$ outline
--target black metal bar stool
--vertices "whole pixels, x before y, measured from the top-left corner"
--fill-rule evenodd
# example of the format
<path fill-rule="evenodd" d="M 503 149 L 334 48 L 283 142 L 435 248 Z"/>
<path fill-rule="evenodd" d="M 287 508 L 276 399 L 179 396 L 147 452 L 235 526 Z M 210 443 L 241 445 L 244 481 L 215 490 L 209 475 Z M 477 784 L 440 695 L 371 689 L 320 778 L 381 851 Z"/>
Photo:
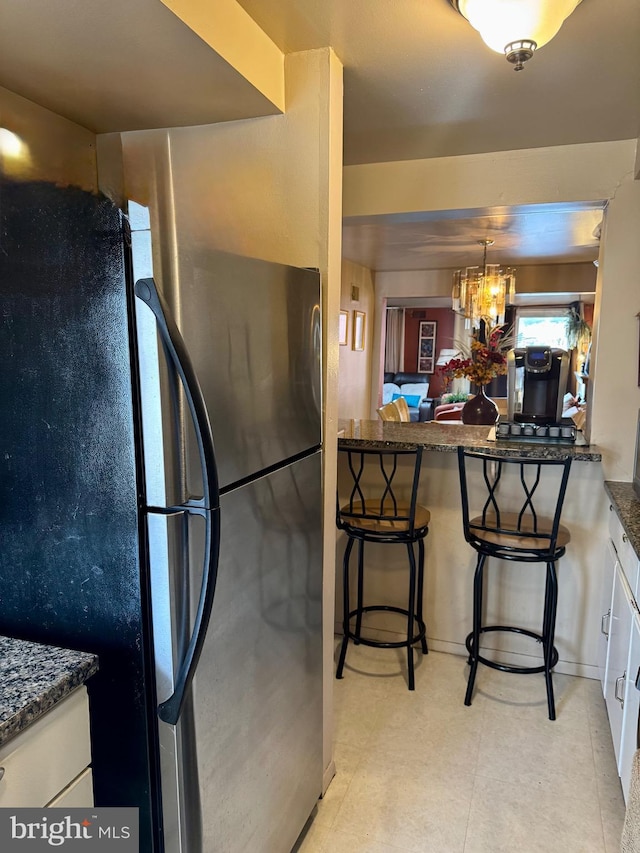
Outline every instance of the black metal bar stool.
<path fill-rule="evenodd" d="M 336 675 L 338 679 L 342 678 L 349 639 L 369 646 L 383 648 L 407 648 L 408 687 L 415 690 L 413 646 L 419 642 L 423 654 L 427 654 L 426 628 L 423 616 L 424 565 L 424 540 L 428 532 L 430 512 L 416 501 L 422 457 L 422 448 L 395 450 L 367 449 L 340 447 L 339 452 L 345 456 L 348 473 L 348 501 L 343 505 L 338 501 L 337 524 L 348 536 L 343 563 L 343 637 Z M 365 542 L 407 545 L 409 569 L 408 600 L 406 609 L 388 605 L 364 605 L 364 546 Z M 377 611 L 393 612 L 406 616 L 406 639 L 388 642 L 362 637 L 362 615 Z M 349 575 L 350 557 L 355 541 L 358 541 L 357 602 L 355 609 L 351 609 Z M 408 467 L 412 477 L 410 487 L 406 487 L 406 479 L 397 475 Z M 414 462 L 412 466 L 398 465 L 401 458 Z M 416 542 L 419 549 L 417 562 L 414 548 Z M 350 624 L 355 617 L 355 627 L 352 631 Z"/>
<path fill-rule="evenodd" d="M 571 457 L 556 459 L 539 459 L 499 456 L 470 451 L 459 446 L 458 454 L 462 501 L 463 524 L 465 539 L 478 553 L 473 592 L 473 629 L 466 639 L 470 668 L 465 704 L 470 706 L 479 663 L 509 673 L 545 673 L 549 719 L 556 719 L 552 679 L 552 670 L 559 658 L 554 643 L 558 591 L 556 563 L 563 555 L 570 538 L 569 530 L 559 523 L 571 465 Z M 527 563 L 546 563 L 546 580 L 541 634 L 515 626 L 482 625 L 484 568 L 487 557 Z M 483 656 L 480 649 L 481 634 L 506 631 L 528 636 L 542 644 L 543 662 L 540 666 L 522 666 L 502 664 Z M 533 502 L 542 498 L 538 489 L 544 477 L 547 502 L 553 496 L 553 516 L 539 515 Z M 513 469 L 516 475 L 507 482 L 506 472 Z M 552 478 L 550 469 L 556 469 L 556 476 Z M 470 511 L 470 501 L 476 508 Z"/>

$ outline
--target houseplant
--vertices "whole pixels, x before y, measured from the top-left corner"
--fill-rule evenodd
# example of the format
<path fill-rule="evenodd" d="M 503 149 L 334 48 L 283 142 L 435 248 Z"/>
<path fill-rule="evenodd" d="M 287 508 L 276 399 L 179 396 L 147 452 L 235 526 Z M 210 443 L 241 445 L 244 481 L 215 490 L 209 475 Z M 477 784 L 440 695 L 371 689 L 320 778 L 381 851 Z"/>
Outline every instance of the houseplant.
<path fill-rule="evenodd" d="M 459 345 L 459 354 L 440 368 L 446 387 L 455 378 L 466 378 L 479 388 L 478 393 L 466 402 L 462 410 L 462 422 L 466 424 L 487 425 L 494 424 L 498 416 L 497 405 L 485 394 L 485 386 L 498 376 L 507 374 L 507 363 L 506 354 L 512 345 L 512 339 L 505 325 L 492 325 L 490 318 L 482 318 L 479 328 L 473 330 L 470 345 Z"/>

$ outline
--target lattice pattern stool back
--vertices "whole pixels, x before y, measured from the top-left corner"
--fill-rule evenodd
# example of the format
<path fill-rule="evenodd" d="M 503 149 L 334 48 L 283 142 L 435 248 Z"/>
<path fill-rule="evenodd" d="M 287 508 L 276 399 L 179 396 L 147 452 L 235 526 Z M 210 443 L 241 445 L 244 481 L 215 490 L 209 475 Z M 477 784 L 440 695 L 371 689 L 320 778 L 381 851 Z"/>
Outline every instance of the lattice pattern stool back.
<path fill-rule="evenodd" d="M 424 568 L 424 539 L 428 532 L 430 512 L 416 501 L 422 457 L 422 448 L 396 450 L 340 447 L 339 452 L 346 464 L 341 467 L 341 492 L 348 498 L 338 502 L 337 525 L 347 536 L 343 565 L 343 637 L 336 677 L 342 678 L 349 638 L 369 646 L 388 648 L 406 647 L 409 690 L 415 688 L 413 645 L 420 642 L 423 654 L 428 652 L 423 614 Z M 389 605 L 364 605 L 364 545 L 365 541 L 389 544 L 403 544 L 407 547 L 409 563 L 409 590 L 407 608 L 401 608 Z M 404 615 L 407 622 L 406 639 L 390 643 L 362 636 L 362 618 L 364 614 L 377 611 L 390 611 Z M 354 543 L 358 541 L 357 606 L 352 610 L 350 599 L 350 558 Z M 414 549 L 416 542 L 419 549 L 417 562 Z M 355 629 L 350 628 L 355 618 Z"/>
<path fill-rule="evenodd" d="M 501 456 L 466 450 L 460 446 L 458 452 L 464 537 L 478 553 L 474 582 L 473 605 L 473 629 L 466 639 L 470 668 L 465 704 L 470 705 L 479 662 L 506 672 L 526 673 L 545 672 L 549 718 L 556 719 L 551 672 L 559 657 L 554 642 L 557 602 L 557 577 L 555 564 L 562 556 L 570 539 L 570 531 L 561 524 L 561 514 L 571 466 L 571 456 L 549 459 Z M 487 557 L 529 563 L 547 563 L 545 597 L 541 633 L 513 626 L 482 624 L 484 572 Z M 490 632 L 513 632 L 531 637 L 542 644 L 543 665 L 530 667 L 501 664 L 480 654 L 480 636 Z"/>

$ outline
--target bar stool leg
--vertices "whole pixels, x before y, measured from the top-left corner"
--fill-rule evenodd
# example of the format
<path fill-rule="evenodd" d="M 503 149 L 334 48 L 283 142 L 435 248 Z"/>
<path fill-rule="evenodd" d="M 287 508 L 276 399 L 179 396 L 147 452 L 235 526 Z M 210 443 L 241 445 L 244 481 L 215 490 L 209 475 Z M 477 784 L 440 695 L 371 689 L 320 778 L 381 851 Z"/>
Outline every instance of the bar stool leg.
<path fill-rule="evenodd" d="M 349 581 L 349 567 L 350 557 L 354 542 L 352 538 L 348 537 L 343 560 L 343 637 L 337 670 L 336 671 L 336 678 L 340 680 L 343 676 L 343 671 L 349 637 L 349 620 L 350 604 Z"/>
<path fill-rule="evenodd" d="M 360 641 L 362 620 L 363 604 L 364 567 L 364 540 L 360 539 L 358 545 L 358 569 L 357 592 L 357 608 L 355 632 L 355 638 L 354 643 L 358 646 Z"/>
<path fill-rule="evenodd" d="M 424 561 L 425 551 L 423 539 L 418 539 L 418 579 L 417 602 L 417 615 L 419 620 L 424 623 L 423 608 L 424 578 Z M 425 635 L 421 641 L 422 654 L 428 654 L 428 649 L 425 629 Z"/>
<path fill-rule="evenodd" d="M 478 659 L 480 651 L 480 643 L 482 608 L 483 586 L 483 571 L 486 558 L 486 554 L 479 554 L 474 579 L 473 606 L 473 621 L 472 642 L 469 654 L 470 671 L 464 703 L 467 707 L 471 705 L 472 697 L 478 665 Z"/>
<path fill-rule="evenodd" d="M 555 626 L 557 606 L 557 577 L 554 563 L 548 561 L 545 590 L 545 611 L 543 629 L 543 648 L 549 717 L 550 721 L 556 719 L 551 667 L 553 666 Z"/>
<path fill-rule="evenodd" d="M 408 542 L 407 547 L 410 567 L 409 592 L 407 626 L 407 655 L 408 677 L 408 690 L 415 691 L 414 663 L 413 648 L 411 641 L 414 633 L 414 616 L 416 604 L 416 564 L 413 543 Z"/>

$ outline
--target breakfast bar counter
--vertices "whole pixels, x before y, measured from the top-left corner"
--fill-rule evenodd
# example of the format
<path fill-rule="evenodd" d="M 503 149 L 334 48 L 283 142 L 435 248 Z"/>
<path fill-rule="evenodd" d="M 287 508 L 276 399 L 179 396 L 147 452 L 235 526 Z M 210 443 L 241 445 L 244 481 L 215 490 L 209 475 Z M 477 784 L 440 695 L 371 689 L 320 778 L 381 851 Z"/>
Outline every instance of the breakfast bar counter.
<path fill-rule="evenodd" d="M 588 445 L 580 432 L 575 442 L 565 443 L 555 440 L 527 439 L 489 440 L 490 426 L 469 426 L 458 423 L 445 423 L 432 421 L 424 423 L 403 423 L 352 419 L 339 421 L 339 445 L 346 445 L 378 448 L 391 445 L 398 448 L 410 448 L 420 444 L 427 450 L 442 452 L 456 452 L 458 446 L 475 450 L 486 450 L 497 455 L 510 456 L 516 455 L 533 458 L 559 458 L 570 454 L 574 461 L 601 461 L 601 455 L 595 446 Z"/>
<path fill-rule="evenodd" d="M 600 452 L 596 446 L 587 444 L 580 433 L 572 444 L 549 440 L 489 439 L 490 428 L 442 422 L 402 423 L 367 420 L 345 420 L 339 421 L 338 450 L 376 448 L 411 448 L 421 444 L 424 449 L 418 499 L 432 513 L 426 545 L 424 604 L 429 648 L 466 656 L 465 639 L 471 628 L 473 575 L 477 556 L 463 536 L 457 446 L 506 457 L 521 456 L 542 459 L 572 457 L 572 465 L 561 521 L 571 532 L 571 541 L 558 565 L 559 594 L 555 641 L 560 655 L 555 671 L 598 678 L 598 645 L 601 617 L 605 550 L 608 537 L 609 500 L 605 491 Z M 486 602 L 487 615 L 495 624 L 515 624 L 539 632 L 544 586 L 537 566 L 522 563 L 506 570 L 500 561 L 491 561 L 488 570 L 491 575 Z M 406 584 L 406 563 L 383 545 L 373 543 L 367 552 L 367 594 L 392 606 L 403 606 Z M 494 635 L 485 639 L 506 663 L 532 664 L 537 650 L 516 635 Z M 380 614 L 373 629 L 380 633 L 397 631 L 392 615 Z M 337 588 L 342 589 L 341 570 L 345 544 L 344 534 L 337 532 Z M 338 481 L 344 483 L 345 453 L 339 453 Z M 341 634 L 342 603 L 336 599 L 336 631 Z M 541 512 L 552 505 L 542 494 Z M 428 658 L 416 657 L 417 665 L 428 665 Z M 508 478 L 500 487 L 510 489 Z"/>

